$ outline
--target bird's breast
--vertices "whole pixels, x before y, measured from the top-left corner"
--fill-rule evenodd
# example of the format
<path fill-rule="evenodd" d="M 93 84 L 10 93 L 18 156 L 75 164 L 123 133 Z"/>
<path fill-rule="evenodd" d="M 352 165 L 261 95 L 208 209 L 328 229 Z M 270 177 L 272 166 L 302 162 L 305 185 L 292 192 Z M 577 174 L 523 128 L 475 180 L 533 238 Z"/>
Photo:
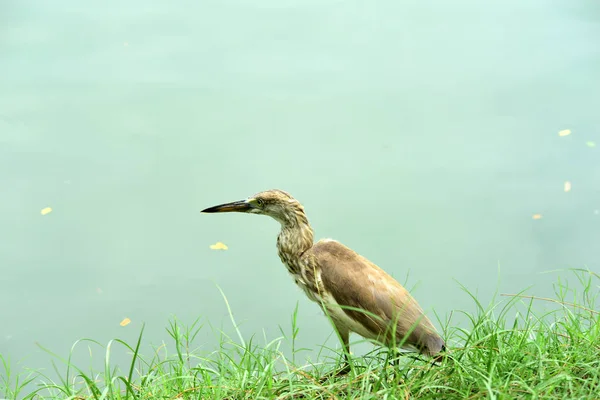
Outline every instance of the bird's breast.
<path fill-rule="evenodd" d="M 320 303 L 321 301 L 320 293 L 315 289 L 313 285 L 308 282 L 300 275 L 293 275 L 293 278 L 297 286 L 299 286 L 310 300 L 315 302 Z"/>
<path fill-rule="evenodd" d="M 284 253 L 280 253 L 280 258 L 287 268 L 297 286 L 299 286 L 307 296 L 311 300 L 318 303 L 322 302 L 323 298 L 322 294 L 323 290 L 323 286 L 320 273 L 320 270 L 311 267 L 309 263 L 299 258 L 289 257 Z"/>

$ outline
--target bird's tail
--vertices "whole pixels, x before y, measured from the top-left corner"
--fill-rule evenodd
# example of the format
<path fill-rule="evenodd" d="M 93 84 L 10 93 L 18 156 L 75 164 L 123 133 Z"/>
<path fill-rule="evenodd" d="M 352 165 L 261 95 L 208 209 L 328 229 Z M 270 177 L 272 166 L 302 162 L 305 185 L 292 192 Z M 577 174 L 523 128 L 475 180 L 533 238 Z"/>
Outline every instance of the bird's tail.
<path fill-rule="evenodd" d="M 445 345 L 442 345 L 440 352 L 433 358 L 433 364 L 440 363 L 444 360 L 448 358 L 448 359 L 452 359 L 447 355 L 447 350 Z"/>

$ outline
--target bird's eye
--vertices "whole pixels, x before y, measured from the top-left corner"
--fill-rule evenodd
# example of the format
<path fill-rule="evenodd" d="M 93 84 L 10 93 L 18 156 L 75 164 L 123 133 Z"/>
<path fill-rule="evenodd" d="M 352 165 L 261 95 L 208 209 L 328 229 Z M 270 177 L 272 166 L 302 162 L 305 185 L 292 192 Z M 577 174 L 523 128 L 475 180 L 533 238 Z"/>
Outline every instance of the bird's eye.
<path fill-rule="evenodd" d="M 264 205 L 264 200 L 262 199 L 256 199 L 257 204 L 261 207 L 265 206 Z"/>

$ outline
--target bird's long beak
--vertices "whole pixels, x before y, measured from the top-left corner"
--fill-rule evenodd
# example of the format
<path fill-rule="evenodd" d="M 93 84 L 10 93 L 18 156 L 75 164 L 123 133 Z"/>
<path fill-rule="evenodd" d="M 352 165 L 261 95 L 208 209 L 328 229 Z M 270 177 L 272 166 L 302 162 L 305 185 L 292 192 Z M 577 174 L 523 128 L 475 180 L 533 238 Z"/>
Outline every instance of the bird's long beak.
<path fill-rule="evenodd" d="M 210 213 L 231 212 L 245 212 L 249 211 L 252 207 L 250 203 L 246 200 L 241 200 L 239 201 L 231 202 L 207 208 L 201 211 L 203 213 Z"/>

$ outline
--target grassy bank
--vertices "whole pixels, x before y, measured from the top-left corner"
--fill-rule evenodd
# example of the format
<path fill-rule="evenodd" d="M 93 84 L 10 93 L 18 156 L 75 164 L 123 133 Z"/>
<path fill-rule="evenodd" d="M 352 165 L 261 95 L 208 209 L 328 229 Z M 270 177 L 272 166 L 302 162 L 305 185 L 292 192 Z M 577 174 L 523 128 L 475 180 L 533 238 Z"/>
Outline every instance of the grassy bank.
<path fill-rule="evenodd" d="M 537 298 L 527 293 L 499 297 L 488 306 L 483 306 L 472 296 L 478 310 L 473 314 L 464 314 L 468 322 L 465 328 L 452 327 L 452 320 L 443 328 L 451 356 L 435 367 L 425 360 L 402 356 L 400 366 L 392 367 L 387 352 L 379 350 L 364 357 L 355 357 L 353 369 L 346 377 L 323 377 L 337 366 L 332 362 L 316 365 L 299 365 L 296 356 L 285 357 L 280 350 L 284 343 L 291 343 L 293 353 L 299 352 L 293 346 L 299 328 L 292 322 L 291 332 L 261 347 L 240 337 L 234 339 L 224 338 L 218 351 L 211 354 L 203 354 L 195 349 L 194 339 L 200 328 L 196 323 L 186 327 L 174 320 L 167 329 L 171 339 L 169 344 L 161 346 L 148 356 L 140 351 L 143 338 L 143 329 L 136 344 L 115 340 L 104 347 L 104 370 L 92 371 L 71 364 L 70 357 L 59 364 L 60 381 L 54 381 L 40 372 L 13 377 L 8 360 L 2 359 L 5 379 L 0 384 L 0 398 L 118 399 L 122 398 L 207 399 L 297 399 L 302 398 L 331 399 L 380 398 L 417 399 L 516 398 L 565 399 L 600 398 L 600 315 L 596 310 L 600 276 L 587 271 L 573 271 L 577 284 L 570 287 L 561 280 L 555 283 L 555 298 Z M 130 363 L 125 370 L 117 368 L 111 363 L 111 351 L 122 345 L 130 354 Z M 77 346 L 90 344 L 83 340 Z"/>

